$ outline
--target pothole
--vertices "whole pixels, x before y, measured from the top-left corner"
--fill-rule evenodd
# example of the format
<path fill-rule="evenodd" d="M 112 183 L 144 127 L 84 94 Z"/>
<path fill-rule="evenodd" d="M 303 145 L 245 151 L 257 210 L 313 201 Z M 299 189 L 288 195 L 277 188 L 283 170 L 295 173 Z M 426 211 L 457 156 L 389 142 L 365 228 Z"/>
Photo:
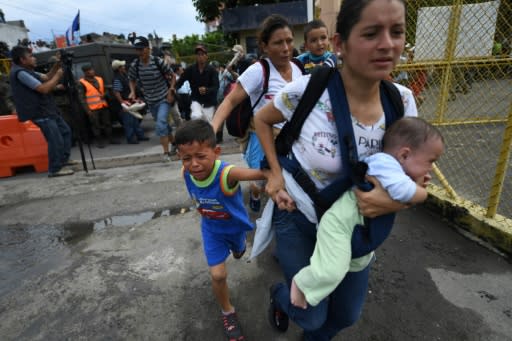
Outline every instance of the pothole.
<path fill-rule="evenodd" d="M 191 210 L 189 208 L 181 208 L 177 207 L 158 211 L 150 211 L 129 215 L 121 215 L 113 216 L 97 221 L 93 223 L 93 230 L 101 230 L 106 228 L 128 226 L 138 225 L 143 224 L 151 220 L 166 216 L 172 216 L 185 213 Z"/>
<path fill-rule="evenodd" d="M 148 211 L 135 214 L 114 216 L 96 221 L 79 221 L 62 224 L 20 225 L 4 226 L 0 227 L 0 277 L 0 295 L 18 287 L 25 279 L 42 274 L 70 259 L 70 255 L 76 251 L 75 247 L 78 243 L 87 239 L 96 231 L 119 227 L 136 226 L 161 217 L 179 215 L 187 212 L 191 209 L 178 207 L 156 211 Z"/>

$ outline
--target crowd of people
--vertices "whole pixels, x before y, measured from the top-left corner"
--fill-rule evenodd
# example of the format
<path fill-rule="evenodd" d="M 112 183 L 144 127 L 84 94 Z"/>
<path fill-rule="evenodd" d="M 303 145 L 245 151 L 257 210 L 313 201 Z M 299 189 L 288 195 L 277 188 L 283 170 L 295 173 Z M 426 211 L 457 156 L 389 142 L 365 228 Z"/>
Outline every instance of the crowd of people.
<path fill-rule="evenodd" d="M 399 59 L 405 45 L 405 2 L 401 0 L 345 0 L 341 5 L 331 50 L 326 26 L 318 19 L 308 23 L 304 31 L 305 53 L 296 58 L 304 64 L 292 62 L 294 36 L 290 23 L 281 15 L 271 15 L 262 22 L 258 41 L 264 62 L 246 62 L 242 46 L 234 46 L 235 58 L 225 67 L 208 62 L 208 51 L 205 45 L 195 46 L 196 62 L 183 69 L 151 55 L 148 40 L 143 37 L 132 37 L 138 56 L 126 71 L 126 62 L 113 60 L 115 99 L 120 103 L 128 144 L 147 140 L 139 126 L 138 111 L 145 106 L 154 118 L 164 162 L 175 149 L 183 165 L 184 182 L 201 218 L 203 247 L 212 282 L 213 293 L 220 307 L 223 325 L 228 341 L 245 340 L 235 307 L 229 296 L 226 261 L 229 256 L 240 259 L 246 251 L 246 234 L 254 228 L 244 204 L 240 181 L 250 181 L 249 209 L 260 212 L 263 193 L 270 197 L 261 216 L 267 217 L 276 240 L 274 253 L 284 276 L 284 283 L 269 284 L 268 321 L 278 332 L 286 332 L 290 319 L 304 330 L 304 340 L 330 340 L 359 319 L 365 299 L 374 252 L 389 234 L 396 212 L 424 200 L 433 164 L 443 153 L 445 141 L 438 130 L 418 116 L 413 92 L 404 86 L 386 81 Z M 50 176 L 67 175 L 65 165 L 69 163 L 70 130 L 57 113 L 50 92 L 63 76 L 57 62 L 46 76 L 33 72 L 35 61 L 29 49 L 13 49 L 14 65 L 11 80 L 20 120 L 32 119 L 42 130 L 48 141 L 50 154 Z M 246 137 L 240 140 L 247 167 L 236 167 L 220 160 L 219 131 L 234 108 L 249 97 L 254 110 Z M 106 105 L 103 81 L 89 65 L 85 65 L 81 92 L 82 104 L 90 120 L 95 138 L 105 143 L 114 143 L 103 112 Z M 277 145 L 282 130 L 289 133 L 286 152 Z M 184 87 L 191 94 L 188 102 L 180 98 Z M 320 77 L 326 77 L 319 90 L 312 87 Z M 307 98 L 312 109 L 299 113 Z M 320 92 L 313 102 L 310 95 L 313 90 Z M 265 80 L 264 64 L 268 64 L 269 74 Z M 263 230 L 259 224 L 256 235 Z"/>
<path fill-rule="evenodd" d="M 221 308 L 224 326 L 229 340 L 244 340 L 235 309 L 229 299 L 225 261 L 231 252 L 237 260 L 245 249 L 246 224 L 236 222 L 247 217 L 247 212 L 241 212 L 226 201 L 241 200 L 238 180 L 250 180 L 249 208 L 257 212 L 259 196 L 265 191 L 270 197 L 262 217 L 267 215 L 276 238 L 274 254 L 282 270 L 286 282 L 270 285 L 268 320 L 277 331 L 285 333 L 291 320 L 304 330 L 304 340 L 331 340 L 342 330 L 354 324 L 360 317 L 366 295 L 371 264 L 376 250 L 388 236 L 393 224 L 395 212 L 425 200 L 432 165 L 444 152 L 444 142 L 439 130 L 417 117 L 417 109 L 413 92 L 404 86 L 386 82 L 405 46 L 405 3 L 401 0 L 373 0 L 365 2 L 346 0 L 341 6 L 337 22 L 333 53 L 328 51 L 328 31 L 321 22 L 311 22 L 305 29 L 305 45 L 308 51 L 297 59 L 304 61 L 305 71 L 290 61 L 293 55 L 293 33 L 286 19 L 277 15 L 268 16 L 260 29 L 259 44 L 270 69 L 268 90 L 260 103 L 264 80 L 263 63 L 254 63 L 241 74 L 224 73 L 224 77 L 236 80 L 232 89 L 223 99 L 213 117 L 213 131 L 201 136 L 193 135 L 192 123 L 186 122 L 176 133 L 177 148 L 184 167 L 187 187 L 202 217 L 202 235 L 215 295 Z M 255 111 L 243 148 L 248 168 L 232 170 L 219 160 L 220 152 L 214 142 L 214 132 L 219 130 L 234 108 L 249 96 Z M 308 83 L 329 72 L 321 94 L 298 128 L 286 128 L 295 124 L 294 115 L 302 115 L 298 109 L 310 90 Z M 276 135 L 282 130 L 293 133 L 290 148 L 285 154 L 278 154 Z M 262 225 L 258 225 L 253 249 L 257 247 L 256 240 Z M 369 172 L 358 174 L 363 164 Z M 214 263 L 211 256 L 222 254 Z"/>
<path fill-rule="evenodd" d="M 46 93 L 46 99 L 44 104 L 50 113 L 60 116 L 71 131 L 72 144 L 78 136 L 87 143 L 93 142 L 98 148 L 104 148 L 111 144 L 122 143 L 113 136 L 112 126 L 115 121 L 119 121 L 123 127 L 126 143 L 135 144 L 149 140 L 141 126 L 143 115 L 150 112 L 155 122 L 155 133 L 162 147 L 162 160 L 167 163 L 175 152 L 173 130 L 185 120 L 204 118 L 210 121 L 218 104 L 217 97 L 219 86 L 219 68 L 209 62 L 207 49 L 205 45 L 200 44 L 195 48 L 196 62 L 185 68 L 180 64 L 175 64 L 168 54 L 164 53 L 162 57 L 155 57 L 149 39 L 142 36 L 133 36 L 130 41 L 138 56 L 129 64 L 124 60 L 112 59 L 112 70 L 113 74 L 112 91 L 107 90 L 103 75 L 98 74 L 91 63 L 81 64 L 83 77 L 76 80 L 77 96 L 76 101 L 80 103 L 79 107 L 72 108 L 69 93 L 63 83 L 63 72 L 59 70 L 57 84 Z M 16 81 L 29 83 L 27 75 L 38 75 L 42 84 L 51 79 L 35 70 L 37 63 L 31 47 L 20 43 L 8 53 L 13 56 L 16 74 Z M 62 171 L 53 171 L 56 167 L 50 167 L 49 177 L 74 174 L 69 167 Z M 58 54 L 49 60 L 50 68 L 61 68 L 62 64 Z M 73 122 L 71 111 L 79 110 L 80 122 Z M 47 112 L 30 114 L 34 116 L 47 117 Z M 40 97 L 40 91 L 33 87 L 33 94 Z M 217 141 L 222 143 L 222 132 L 218 133 Z M 14 108 L 5 108 L 5 112 L 12 112 Z M 48 149 L 61 148 L 53 145 Z M 45 136 L 48 142 L 53 141 Z M 23 106 L 20 102 L 17 106 Z"/>

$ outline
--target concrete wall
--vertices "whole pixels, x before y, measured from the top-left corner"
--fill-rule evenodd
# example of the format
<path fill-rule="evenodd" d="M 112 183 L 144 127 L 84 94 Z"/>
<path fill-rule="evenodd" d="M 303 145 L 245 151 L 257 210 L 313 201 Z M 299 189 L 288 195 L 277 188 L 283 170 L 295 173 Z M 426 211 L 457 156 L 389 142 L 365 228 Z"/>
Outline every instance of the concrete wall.
<path fill-rule="evenodd" d="M 14 25 L 8 24 L 0 23 L 0 41 L 6 42 L 9 46 L 10 49 L 17 45 L 18 40 L 28 39 L 28 31 L 26 28 Z"/>

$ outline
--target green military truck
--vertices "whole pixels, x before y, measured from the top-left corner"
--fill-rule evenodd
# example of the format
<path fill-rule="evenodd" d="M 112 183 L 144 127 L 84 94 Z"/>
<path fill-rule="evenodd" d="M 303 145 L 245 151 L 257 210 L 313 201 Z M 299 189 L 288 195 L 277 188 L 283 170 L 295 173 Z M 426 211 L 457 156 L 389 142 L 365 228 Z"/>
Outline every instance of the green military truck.
<path fill-rule="evenodd" d="M 52 64 L 51 58 L 59 51 L 63 51 L 71 57 L 71 70 L 77 83 L 83 76 L 82 66 L 86 64 L 91 64 L 97 75 L 103 78 L 105 86 L 107 98 L 111 113 L 111 123 L 120 122 L 119 115 L 120 106 L 114 99 L 112 92 L 113 71 L 111 65 L 113 60 L 117 59 L 126 61 L 128 67 L 133 59 L 137 57 L 136 51 L 132 45 L 124 44 L 89 43 L 61 49 L 56 49 L 33 54 L 37 60 L 37 66 L 36 70 L 44 73 L 48 71 Z M 71 109 L 69 99 L 66 91 L 55 91 L 54 93 L 56 102 L 65 120 L 71 125 Z"/>
<path fill-rule="evenodd" d="M 55 55 L 58 51 L 64 51 L 72 53 L 72 71 L 77 81 L 84 76 L 81 67 L 85 64 L 91 63 L 97 75 L 103 77 L 106 88 L 111 88 L 113 73 L 111 64 L 114 59 L 125 60 L 128 66 L 133 59 L 137 57 L 136 52 L 133 46 L 125 44 L 90 43 L 61 49 L 46 51 L 34 54 L 37 60 L 38 68 L 46 69 L 50 64 L 50 58 Z"/>
<path fill-rule="evenodd" d="M 56 55 L 57 52 L 63 50 L 72 53 L 72 71 L 76 81 L 83 77 L 81 66 L 90 62 L 98 75 L 104 79 L 106 89 L 111 99 L 111 90 L 113 74 L 111 64 L 114 59 L 125 60 L 128 66 L 133 59 L 137 57 L 135 50 L 132 45 L 126 44 L 91 43 L 60 49 L 56 49 L 33 54 L 37 60 L 37 66 L 36 70 L 40 72 L 46 72 L 51 65 L 51 57 Z M 0 72 L 0 92 L 2 103 L 6 103 L 9 96 L 8 77 L 8 71 Z M 0 108 L 0 114 L 9 114 L 12 110 L 12 106 L 4 107 Z M 4 62 L 0 66 L 7 65 L 8 60 L 0 60 Z M 118 120 L 114 116 L 113 121 Z"/>

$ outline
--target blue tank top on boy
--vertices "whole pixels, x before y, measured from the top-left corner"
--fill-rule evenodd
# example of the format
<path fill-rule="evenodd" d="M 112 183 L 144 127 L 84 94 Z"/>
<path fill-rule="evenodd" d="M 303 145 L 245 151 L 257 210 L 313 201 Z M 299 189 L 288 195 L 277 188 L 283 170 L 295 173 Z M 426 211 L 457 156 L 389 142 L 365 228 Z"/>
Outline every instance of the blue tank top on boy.
<path fill-rule="evenodd" d="M 213 169 L 209 177 L 202 181 L 193 178 L 188 171 L 184 171 L 184 178 L 187 189 L 198 210 L 202 217 L 201 222 L 202 228 L 214 233 L 223 233 L 230 234 L 253 229 L 253 225 L 250 220 L 244 205 L 241 188 L 238 182 L 233 188 L 229 188 L 227 178 L 229 171 L 233 166 L 217 159 Z"/>

